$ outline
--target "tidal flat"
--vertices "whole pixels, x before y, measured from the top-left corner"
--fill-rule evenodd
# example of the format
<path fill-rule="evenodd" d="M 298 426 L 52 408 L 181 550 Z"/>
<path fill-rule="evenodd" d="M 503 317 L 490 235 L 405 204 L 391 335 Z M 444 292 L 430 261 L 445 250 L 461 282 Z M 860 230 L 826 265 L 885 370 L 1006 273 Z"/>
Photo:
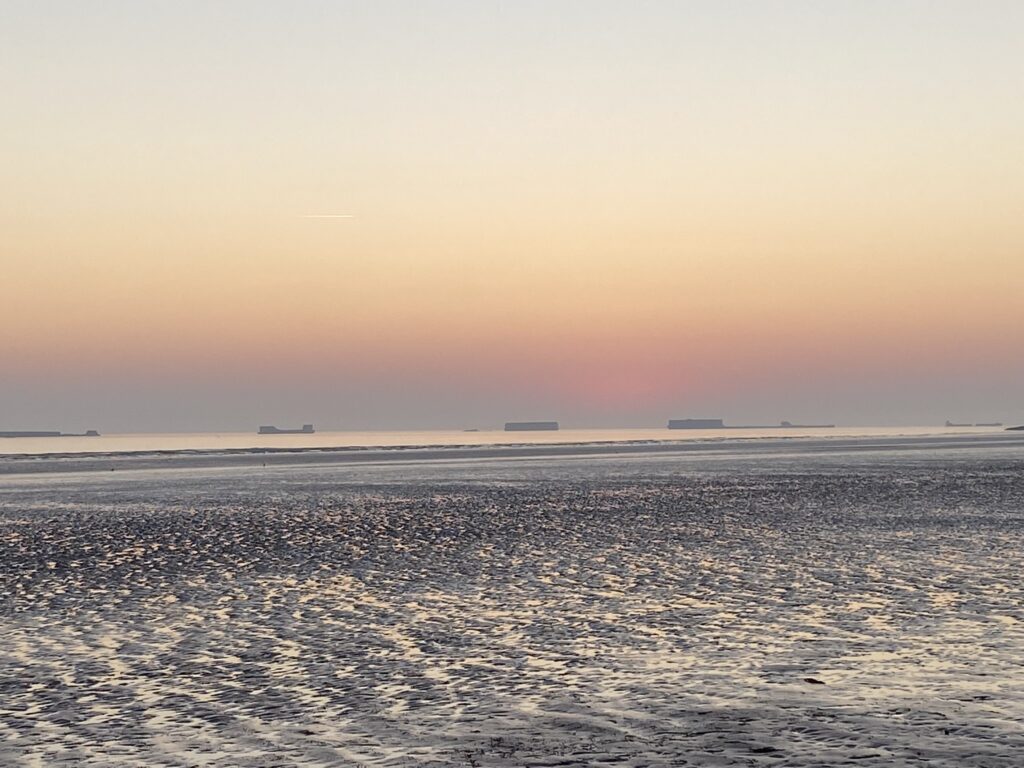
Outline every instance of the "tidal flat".
<path fill-rule="evenodd" d="M 1020 766 L 1024 750 L 1024 454 L 1015 446 L 999 450 L 804 456 L 791 447 L 774 458 L 621 457 L 434 464 L 404 468 L 327 467 L 238 468 L 10 477 L 0 482 L 0 764 L 24 766 Z"/>

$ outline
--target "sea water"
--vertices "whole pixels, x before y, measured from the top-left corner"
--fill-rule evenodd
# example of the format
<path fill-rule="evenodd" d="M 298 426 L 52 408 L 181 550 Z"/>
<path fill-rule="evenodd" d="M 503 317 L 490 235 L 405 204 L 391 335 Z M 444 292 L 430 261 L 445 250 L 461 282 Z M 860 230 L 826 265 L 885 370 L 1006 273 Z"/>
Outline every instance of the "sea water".
<path fill-rule="evenodd" d="M 0 438 L 0 455 L 39 454 L 241 450 L 322 448 L 451 446 L 666 441 L 816 437 L 881 437 L 999 433 L 1003 428 L 966 427 L 908 426 L 896 427 L 868 427 L 669 430 L 665 428 L 608 429 L 563 429 L 558 431 L 508 432 L 497 430 L 465 431 L 457 430 L 387 431 L 325 431 L 308 434 L 261 435 L 254 432 L 141 433 L 109 434 L 90 437 Z"/>

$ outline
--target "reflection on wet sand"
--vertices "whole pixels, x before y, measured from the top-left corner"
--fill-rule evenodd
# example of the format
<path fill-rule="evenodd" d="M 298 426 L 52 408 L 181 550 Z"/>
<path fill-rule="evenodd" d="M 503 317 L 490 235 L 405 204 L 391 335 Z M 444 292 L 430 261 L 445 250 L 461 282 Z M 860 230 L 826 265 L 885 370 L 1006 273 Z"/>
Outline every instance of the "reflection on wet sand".
<path fill-rule="evenodd" d="M 221 478 L 201 493 L 170 486 L 161 498 L 98 486 L 53 504 L 40 492 L 0 495 L 0 588 L 3 598 L 0 686 L 0 764 L 220 766 L 249 765 L 1017 765 L 1024 750 L 1024 598 L 1020 578 L 1024 557 L 1024 485 L 1016 463 L 934 464 L 909 470 L 859 469 L 843 473 L 731 471 L 636 478 L 350 487 L 299 478 L 259 484 Z"/>

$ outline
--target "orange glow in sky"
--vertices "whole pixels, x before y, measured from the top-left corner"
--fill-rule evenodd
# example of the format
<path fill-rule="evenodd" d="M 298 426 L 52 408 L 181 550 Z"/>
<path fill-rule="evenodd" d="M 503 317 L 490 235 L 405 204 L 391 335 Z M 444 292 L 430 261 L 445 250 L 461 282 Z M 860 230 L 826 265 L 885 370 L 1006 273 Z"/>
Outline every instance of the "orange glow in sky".
<path fill-rule="evenodd" d="M 526 415 L 597 424 L 644 424 L 687 414 L 881 423 L 1023 417 L 1024 259 L 1024 104 L 1020 4 L 929 4 L 926 24 L 914 4 L 673 4 L 567 3 L 544 6 L 450 2 L 424 5 L 183 4 L 158 10 L 17 6 L 0 30 L 0 76 L 6 101 L 0 187 L 2 298 L 0 305 L 0 421 L 22 424 L 55 414 L 68 422 L 105 420 L 117 429 L 244 428 L 266 413 L 374 427 L 443 426 Z"/>

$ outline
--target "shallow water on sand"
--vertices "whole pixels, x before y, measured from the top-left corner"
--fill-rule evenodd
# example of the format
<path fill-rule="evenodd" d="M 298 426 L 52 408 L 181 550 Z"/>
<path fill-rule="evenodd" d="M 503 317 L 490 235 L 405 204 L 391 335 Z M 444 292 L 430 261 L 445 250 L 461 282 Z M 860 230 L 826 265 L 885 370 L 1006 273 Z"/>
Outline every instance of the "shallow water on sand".
<path fill-rule="evenodd" d="M 782 455 L 753 462 L 666 457 L 447 464 L 415 468 L 299 467 L 64 477 L 0 483 L 0 764 L 209 766 L 264 765 L 881 765 L 1013 766 L 1024 752 L 1024 460 L 1012 450 L 986 454 L 821 456 Z"/>

